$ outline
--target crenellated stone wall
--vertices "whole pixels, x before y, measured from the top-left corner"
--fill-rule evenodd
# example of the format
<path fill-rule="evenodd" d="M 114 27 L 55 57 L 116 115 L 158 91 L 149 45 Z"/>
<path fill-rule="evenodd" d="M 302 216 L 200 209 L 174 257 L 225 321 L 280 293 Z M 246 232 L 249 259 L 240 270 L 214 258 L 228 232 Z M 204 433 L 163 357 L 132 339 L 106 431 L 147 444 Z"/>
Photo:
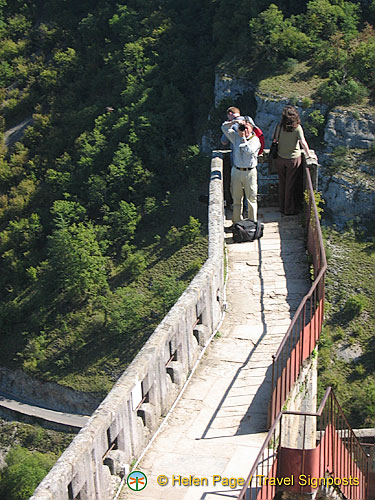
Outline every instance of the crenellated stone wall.
<path fill-rule="evenodd" d="M 110 472 L 120 472 L 121 468 L 139 457 L 177 397 L 202 350 L 212 337 L 222 318 L 224 303 L 224 255 L 222 165 L 222 157 L 218 153 L 212 158 L 209 194 L 209 242 L 208 259 L 189 286 L 156 329 L 144 346 L 91 417 L 88 423 L 79 433 L 35 491 L 30 500 L 67 500 L 73 498 L 84 500 L 108 500 L 113 497 L 113 488 L 116 482 Z"/>

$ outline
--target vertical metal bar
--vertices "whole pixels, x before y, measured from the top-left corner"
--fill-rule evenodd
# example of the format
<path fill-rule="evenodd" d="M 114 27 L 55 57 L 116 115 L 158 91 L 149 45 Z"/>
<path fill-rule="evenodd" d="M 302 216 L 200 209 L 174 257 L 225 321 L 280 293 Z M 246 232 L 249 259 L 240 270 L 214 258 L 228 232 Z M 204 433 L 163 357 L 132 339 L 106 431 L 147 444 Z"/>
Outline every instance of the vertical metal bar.
<path fill-rule="evenodd" d="M 297 357 L 298 351 L 297 353 L 298 335 L 297 337 L 295 326 L 293 326 L 292 333 L 293 331 L 294 343 L 294 378 L 293 383 L 296 381 L 297 377 L 296 375 L 297 371 Z"/>
<path fill-rule="evenodd" d="M 333 418 L 333 400 L 331 395 L 330 400 L 330 421 L 332 430 L 331 435 L 331 440 L 332 460 L 332 472 L 333 476 L 335 474 L 334 467 L 335 462 L 334 445 L 334 440 L 333 423 L 334 425 Z"/>
<path fill-rule="evenodd" d="M 287 361 L 286 344 L 284 344 L 283 351 L 283 397 L 282 406 L 283 406 L 286 400 L 287 396 Z M 282 409 L 281 407 L 280 411 Z"/>
<path fill-rule="evenodd" d="M 324 425 L 324 418 L 325 412 L 323 411 L 321 416 L 319 417 L 320 435 L 320 443 L 319 464 L 319 477 L 323 477 L 324 463 L 324 455 L 325 441 L 323 441 Z"/>
<path fill-rule="evenodd" d="M 341 436 L 342 432 L 342 421 L 341 423 L 342 417 L 339 408 L 337 404 L 337 413 L 338 419 L 337 417 L 338 422 L 339 434 L 338 445 L 339 449 L 338 450 L 340 454 L 339 462 L 340 472 L 340 476 L 341 480 L 344 476 L 345 478 L 343 467 L 343 452 L 344 448 Z"/>
<path fill-rule="evenodd" d="M 280 404 L 279 411 L 282 411 L 283 404 L 285 399 L 285 351 L 284 346 L 281 353 L 282 358 L 281 359 L 281 384 L 280 393 L 281 391 Z"/>
<path fill-rule="evenodd" d="M 292 360 L 293 344 L 293 340 L 292 335 L 290 335 L 289 350 L 288 358 L 289 374 L 288 392 L 289 394 L 292 389 L 293 385 L 293 377 Z"/>
<path fill-rule="evenodd" d="M 274 419 L 275 401 L 275 389 L 274 385 L 275 375 L 275 356 L 273 353 L 272 358 L 272 368 L 271 389 L 271 398 L 269 416 L 269 420 L 268 424 L 270 428 L 271 427 L 273 423 Z"/>
<path fill-rule="evenodd" d="M 310 311 L 309 324 L 310 324 L 309 333 L 310 338 L 309 339 L 309 352 L 311 353 L 314 347 L 315 333 L 315 310 L 314 303 L 315 289 L 312 296 L 309 300 L 310 307 Z"/>
<path fill-rule="evenodd" d="M 323 478 L 323 471 L 327 470 L 326 469 L 326 437 L 327 439 L 326 430 L 326 408 L 324 408 L 322 414 L 322 428 L 324 433 L 324 437 L 323 456 L 323 461 L 322 468 L 320 471 L 320 472 Z"/>
<path fill-rule="evenodd" d="M 336 411 L 337 433 L 337 455 L 338 465 L 337 463 L 338 473 L 341 480 L 343 478 L 342 461 L 341 457 L 342 453 L 341 454 L 342 449 L 341 442 L 341 429 L 340 418 L 340 414 L 336 404 Z"/>
<path fill-rule="evenodd" d="M 305 474 L 305 448 L 306 430 L 306 420 L 307 416 L 305 414 L 304 417 L 303 435 L 302 440 L 303 440 L 302 447 L 302 456 L 301 467 L 301 471 L 300 475 Z M 302 492 L 303 487 L 300 487 L 300 492 Z"/>
<path fill-rule="evenodd" d="M 320 328 L 320 317 L 319 302 L 318 295 L 319 283 L 317 287 L 314 291 L 313 316 L 314 315 L 314 328 L 313 337 L 314 345 L 313 349 L 315 347 L 318 336 L 318 332 Z"/>
<path fill-rule="evenodd" d="M 349 433 L 348 435 L 349 429 L 344 419 L 342 419 L 343 421 L 344 436 L 345 444 L 344 448 L 345 456 L 345 467 L 344 469 L 345 477 L 349 478 L 349 469 L 348 452 L 347 447 L 348 439 Z M 350 487 L 350 485 L 348 485 L 347 489 L 347 493 L 349 491 Z"/>
<path fill-rule="evenodd" d="M 281 369 L 280 354 L 277 361 L 277 374 L 278 372 L 277 381 L 277 402 L 276 409 L 274 417 L 275 420 L 276 418 L 276 417 L 281 408 L 280 401 L 281 403 Z"/>
<path fill-rule="evenodd" d="M 305 332 L 303 326 L 303 313 L 301 310 L 301 313 L 299 317 L 299 336 L 301 340 L 301 360 L 299 364 L 298 371 L 298 376 L 301 369 L 301 368 L 303 361 L 303 350 L 304 346 Z"/>
<path fill-rule="evenodd" d="M 272 463 L 272 458 L 274 454 L 272 452 L 271 455 L 271 460 L 270 457 L 270 446 L 268 446 L 267 449 L 267 476 L 269 475 L 270 465 L 271 461 Z"/>
<path fill-rule="evenodd" d="M 306 302 L 303 307 L 302 318 L 302 327 L 303 345 L 303 353 L 305 350 L 305 341 L 306 343 L 305 334 L 306 314 Z M 303 362 L 304 358 L 304 355 L 302 358 L 302 362 Z M 302 365 L 302 363 L 300 364 Z"/>
<path fill-rule="evenodd" d="M 264 453 L 263 451 L 262 458 L 262 475 L 266 475 L 264 473 Z M 260 486 L 261 490 L 261 498 L 263 498 L 263 491 L 262 482 L 261 482 Z M 263 481 L 263 477 L 262 479 L 261 481 Z"/>
<path fill-rule="evenodd" d="M 350 454 L 351 460 L 350 462 L 351 466 L 351 476 L 354 477 L 355 472 L 353 456 L 353 450 L 354 444 L 353 439 L 353 435 L 351 432 L 351 440 L 350 438 L 351 446 L 350 445 L 351 450 Z M 352 490 L 354 489 L 352 486 L 351 496 L 353 496 L 354 491 Z"/>

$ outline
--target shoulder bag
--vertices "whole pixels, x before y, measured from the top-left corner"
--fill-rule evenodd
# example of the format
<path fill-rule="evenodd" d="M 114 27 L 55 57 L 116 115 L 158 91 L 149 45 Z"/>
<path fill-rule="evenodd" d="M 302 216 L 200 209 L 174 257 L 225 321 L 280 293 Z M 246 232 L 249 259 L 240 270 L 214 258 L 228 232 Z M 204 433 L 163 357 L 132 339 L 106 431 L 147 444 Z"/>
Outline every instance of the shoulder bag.
<path fill-rule="evenodd" d="M 281 127 L 281 123 L 276 126 L 274 133 L 272 142 L 270 147 L 268 159 L 268 168 L 269 174 L 276 174 L 277 172 L 276 164 L 275 159 L 277 158 L 278 152 L 278 144 L 280 135 Z M 277 129 L 278 131 L 277 140 L 275 140 Z"/>

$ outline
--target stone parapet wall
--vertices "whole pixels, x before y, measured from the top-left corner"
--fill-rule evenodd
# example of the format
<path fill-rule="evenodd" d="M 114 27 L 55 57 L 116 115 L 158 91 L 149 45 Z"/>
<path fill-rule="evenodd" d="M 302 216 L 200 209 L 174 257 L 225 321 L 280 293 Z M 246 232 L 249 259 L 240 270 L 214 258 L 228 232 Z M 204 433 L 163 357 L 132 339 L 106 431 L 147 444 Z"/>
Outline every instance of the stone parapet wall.
<path fill-rule="evenodd" d="M 158 428 L 162 419 L 166 415 L 182 388 L 200 353 L 215 331 L 221 321 L 224 303 L 224 255 L 222 161 L 220 153 L 215 153 L 211 163 L 211 176 L 209 190 L 209 242 L 208 259 L 186 290 L 155 330 L 144 346 L 90 418 L 88 423 L 79 433 L 35 491 L 30 500 L 66 500 L 78 497 L 82 500 L 108 500 L 113 497 L 110 469 L 104 463 L 109 463 L 114 452 L 124 465 L 138 458 Z"/>

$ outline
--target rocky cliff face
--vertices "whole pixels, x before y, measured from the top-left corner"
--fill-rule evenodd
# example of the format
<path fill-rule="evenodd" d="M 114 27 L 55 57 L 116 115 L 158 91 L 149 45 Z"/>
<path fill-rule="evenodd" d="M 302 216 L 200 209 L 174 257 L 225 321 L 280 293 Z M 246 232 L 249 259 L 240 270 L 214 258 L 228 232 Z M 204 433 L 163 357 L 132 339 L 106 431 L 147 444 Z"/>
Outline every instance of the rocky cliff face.
<path fill-rule="evenodd" d="M 267 146 L 271 143 L 274 131 L 277 124 L 280 120 L 283 108 L 291 102 L 287 99 L 278 99 L 255 91 L 255 97 L 257 104 L 256 114 L 254 118 L 256 123 L 262 130 L 265 136 Z M 295 104 L 298 108 L 301 117 L 302 125 L 310 113 L 315 110 L 319 110 L 323 116 L 327 111 L 327 106 L 315 104 L 312 108 L 303 108 L 300 101 Z"/>
<path fill-rule="evenodd" d="M 3 392 L 27 401 L 33 405 L 34 400 L 38 406 L 42 406 L 47 408 L 64 412 L 90 415 L 96 408 L 102 400 L 102 395 L 78 392 L 51 382 L 42 381 L 29 376 L 20 370 L 10 370 L 0 366 L 0 387 Z"/>
<path fill-rule="evenodd" d="M 324 147 L 317 151 L 321 166 L 319 176 L 319 188 L 325 201 L 324 211 L 338 227 L 343 227 L 348 220 L 358 217 L 372 217 L 375 209 L 375 181 L 372 169 L 365 165 L 360 165 L 353 161 L 353 167 L 341 172 L 332 173 L 329 167 L 330 160 L 329 155 L 334 149 L 340 146 L 353 149 L 367 149 L 374 145 L 375 135 L 375 114 L 367 111 L 355 111 L 345 108 L 337 107 L 329 111 L 326 105 L 314 104 L 312 108 L 303 108 L 301 102 L 296 102 L 303 124 L 308 115 L 314 110 L 319 110 L 326 118 L 324 133 Z M 227 74 L 223 75 L 217 74 L 215 80 L 215 104 L 216 108 L 223 98 L 235 98 L 252 90 L 257 104 L 256 113 L 254 117 L 255 122 L 264 132 L 266 143 L 266 147 L 270 145 L 274 129 L 280 118 L 282 110 L 286 104 L 290 104 L 290 100 L 276 96 L 266 95 L 259 92 L 252 83 L 242 79 L 237 79 Z M 259 165 L 258 170 L 259 174 L 258 181 L 260 194 L 271 184 L 277 182 L 277 176 L 269 176 L 266 166 Z M 218 145 L 212 141 L 212 137 L 206 136 L 203 148 L 207 153 Z M 246 114 L 246 109 L 240 110 Z"/>
<path fill-rule="evenodd" d="M 373 173 L 375 169 L 369 172 L 368 163 L 361 164 L 360 159 L 354 160 L 352 165 L 348 166 L 346 165 L 335 173 L 331 173 L 328 165 L 329 159 L 325 160 L 325 155 L 323 154 L 320 161 L 322 165 L 320 170 L 319 189 L 322 192 L 325 202 L 324 210 L 325 216 L 340 228 L 342 228 L 350 221 L 355 220 L 361 225 L 361 220 L 373 218 L 375 211 L 375 178 Z"/>
<path fill-rule="evenodd" d="M 329 148 L 334 148 L 343 145 L 350 148 L 356 148 L 365 149 L 371 147 L 374 142 L 375 136 L 375 115 L 368 112 L 357 112 L 338 107 L 336 107 L 328 114 L 324 135 L 324 140 Z"/>

